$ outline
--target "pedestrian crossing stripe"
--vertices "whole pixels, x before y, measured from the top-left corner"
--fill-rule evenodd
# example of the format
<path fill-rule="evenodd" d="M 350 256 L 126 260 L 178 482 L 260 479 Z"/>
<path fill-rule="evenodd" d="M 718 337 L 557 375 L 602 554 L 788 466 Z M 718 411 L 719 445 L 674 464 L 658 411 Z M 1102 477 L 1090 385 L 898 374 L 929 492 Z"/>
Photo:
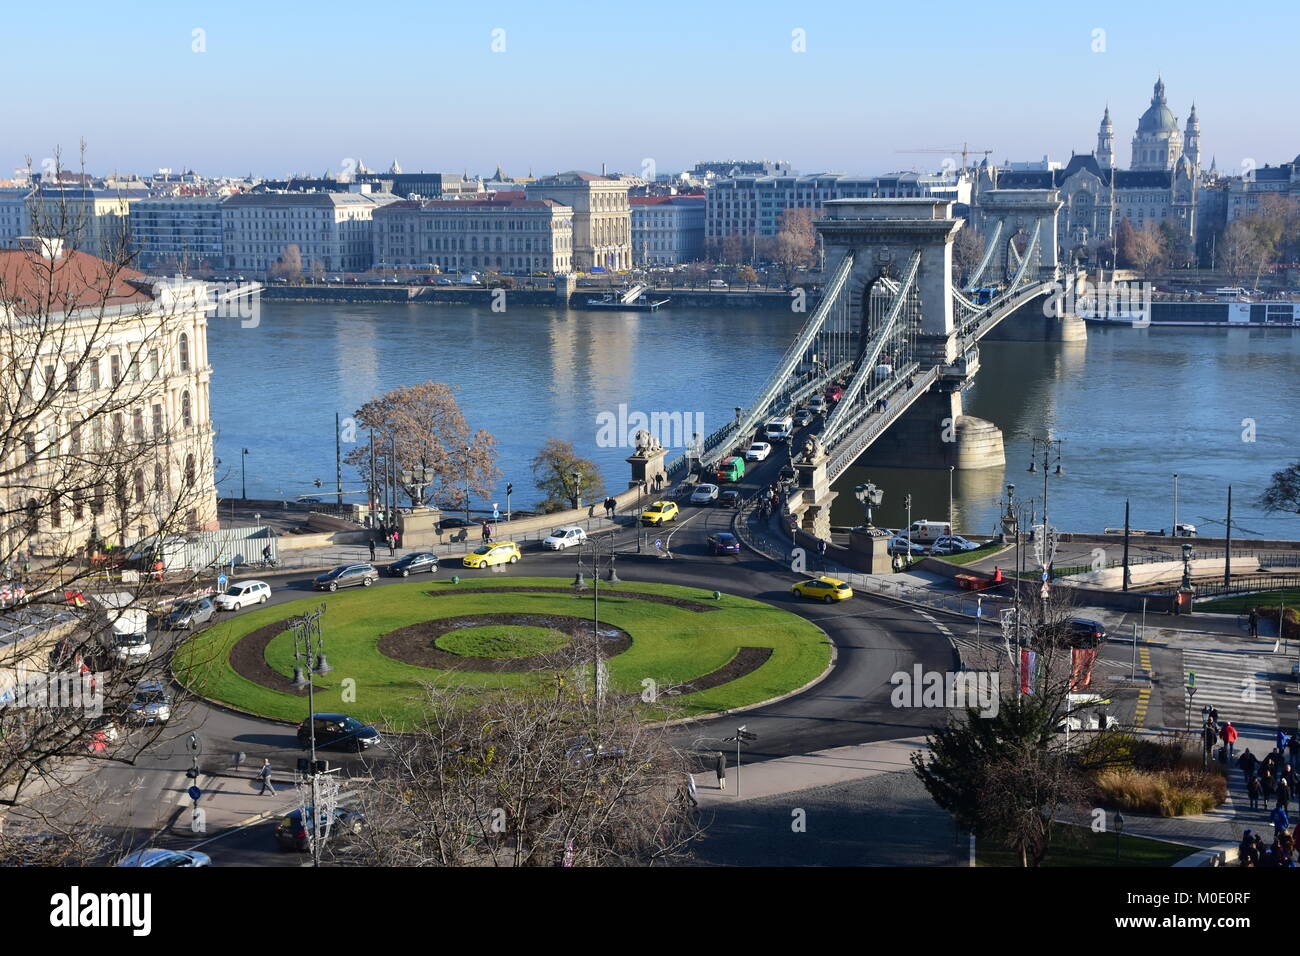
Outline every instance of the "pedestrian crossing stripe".
<path fill-rule="evenodd" d="M 1200 650 L 1184 649 L 1183 654 L 1185 668 L 1197 672 L 1197 692 L 1191 702 L 1195 719 L 1197 706 L 1212 706 L 1219 710 L 1221 719 L 1242 725 L 1276 726 L 1279 719 L 1269 679 L 1276 666 L 1266 657 Z M 1253 693 L 1254 700 L 1245 699 L 1246 693 Z"/>

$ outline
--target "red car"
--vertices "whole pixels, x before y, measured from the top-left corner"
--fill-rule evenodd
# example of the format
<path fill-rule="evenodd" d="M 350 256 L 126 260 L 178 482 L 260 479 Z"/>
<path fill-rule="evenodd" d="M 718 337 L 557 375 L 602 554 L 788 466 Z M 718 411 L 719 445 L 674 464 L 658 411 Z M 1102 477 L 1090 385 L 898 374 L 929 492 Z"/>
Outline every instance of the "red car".
<path fill-rule="evenodd" d="M 832 403 L 838 402 L 844 396 L 844 389 L 837 384 L 826 389 L 824 393 L 826 400 Z"/>

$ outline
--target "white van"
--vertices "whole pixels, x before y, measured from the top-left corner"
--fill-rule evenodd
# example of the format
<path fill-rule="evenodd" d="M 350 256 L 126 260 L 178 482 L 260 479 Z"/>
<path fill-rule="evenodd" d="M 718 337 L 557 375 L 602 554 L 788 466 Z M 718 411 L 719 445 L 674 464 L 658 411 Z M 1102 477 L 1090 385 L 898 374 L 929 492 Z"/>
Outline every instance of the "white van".
<path fill-rule="evenodd" d="M 952 525 L 947 522 L 932 521 L 927 519 L 921 519 L 912 523 L 907 533 L 901 536 L 909 538 L 913 543 L 924 544 L 933 544 L 939 537 L 952 535 Z"/>
<path fill-rule="evenodd" d="M 769 420 L 764 427 L 764 437 L 771 442 L 783 442 L 789 440 L 794 429 L 792 416 L 783 416 Z"/>
<path fill-rule="evenodd" d="M 97 628 L 100 642 L 105 648 L 113 663 L 127 663 L 144 660 L 150 656 L 152 649 L 148 631 L 148 612 L 129 591 L 93 595 L 93 600 L 98 606 Z"/>

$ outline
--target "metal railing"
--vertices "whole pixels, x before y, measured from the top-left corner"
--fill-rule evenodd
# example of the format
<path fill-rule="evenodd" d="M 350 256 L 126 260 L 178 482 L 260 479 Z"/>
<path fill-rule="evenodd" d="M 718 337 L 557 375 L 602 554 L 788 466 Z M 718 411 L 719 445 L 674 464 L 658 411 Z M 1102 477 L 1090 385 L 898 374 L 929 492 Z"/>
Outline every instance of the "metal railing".
<path fill-rule="evenodd" d="M 1194 583 L 1195 593 L 1194 600 L 1240 594 L 1249 594 L 1284 589 L 1293 589 L 1300 588 L 1300 575 L 1287 574 L 1285 575 L 1255 575 L 1238 578 L 1234 578 L 1231 582 L 1211 584 Z"/>

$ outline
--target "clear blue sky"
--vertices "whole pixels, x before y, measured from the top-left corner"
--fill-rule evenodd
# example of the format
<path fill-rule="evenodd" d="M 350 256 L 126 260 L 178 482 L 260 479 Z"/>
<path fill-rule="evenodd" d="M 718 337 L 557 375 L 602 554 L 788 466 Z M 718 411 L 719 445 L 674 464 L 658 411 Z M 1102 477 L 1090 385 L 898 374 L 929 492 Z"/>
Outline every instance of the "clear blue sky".
<path fill-rule="evenodd" d="M 0 176 L 30 155 L 37 164 L 59 144 L 69 156 L 84 137 L 93 171 L 191 167 L 216 174 L 338 171 L 347 157 L 384 169 L 397 156 L 405 169 L 491 171 L 499 161 L 509 173 L 577 168 L 638 171 L 647 157 L 664 173 L 707 159 L 782 158 L 804 172 L 834 169 L 857 173 L 941 164 L 943 156 L 899 154 L 895 150 L 961 144 L 993 149 L 997 159 L 1064 158 L 1093 148 L 1102 108 L 1110 102 L 1120 163 L 1128 165 L 1130 137 L 1159 70 L 1181 125 L 1194 98 L 1201 119 L 1203 151 L 1223 168 L 1288 161 L 1300 151 L 1295 46 L 1300 15 L 1291 4 L 1236 7 L 1201 2 L 1047 3 L 796 3 L 610 2 L 575 4 L 382 2 L 135 2 L 118 8 L 70 0 L 58 5 L 13 4 L 6 11 L 6 116 Z M 792 30 L 804 30 L 806 53 L 792 52 Z M 192 52 L 194 29 L 205 30 L 206 53 Z M 505 52 L 492 52 L 494 29 L 504 30 Z M 1105 52 L 1093 52 L 1096 29 L 1104 30 Z"/>

